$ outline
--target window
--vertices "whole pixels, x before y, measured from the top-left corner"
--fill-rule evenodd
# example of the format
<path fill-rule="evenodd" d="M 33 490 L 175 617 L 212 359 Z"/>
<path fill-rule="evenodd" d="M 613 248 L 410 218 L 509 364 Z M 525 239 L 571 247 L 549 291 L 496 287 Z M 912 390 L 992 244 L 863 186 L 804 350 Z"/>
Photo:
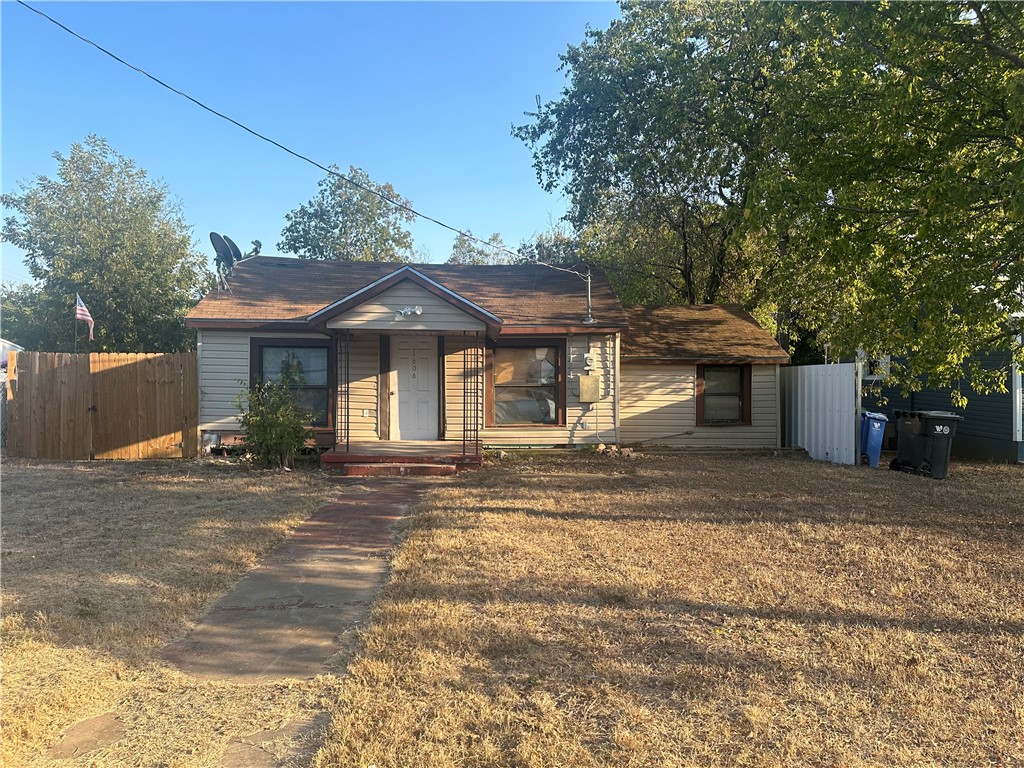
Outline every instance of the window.
<path fill-rule="evenodd" d="M 709 426 L 747 424 L 751 424 L 751 367 L 747 365 L 730 365 L 728 366 L 697 366 L 697 413 L 696 424 Z"/>
<path fill-rule="evenodd" d="M 857 360 L 863 364 L 862 368 L 864 381 L 879 381 L 885 379 L 889 374 L 891 363 L 891 355 L 884 355 L 880 357 L 870 357 L 861 349 L 857 349 Z"/>
<path fill-rule="evenodd" d="M 263 340 L 253 339 L 251 353 L 251 372 L 253 381 L 268 381 L 279 382 L 289 369 L 300 381 L 300 385 L 293 388 L 299 406 L 313 412 L 312 427 L 327 427 L 330 423 L 331 383 L 329 342 L 312 340 L 308 341 L 284 339 Z"/>
<path fill-rule="evenodd" d="M 490 371 L 493 410 L 489 421 L 494 425 L 543 424 L 556 425 L 564 422 L 562 405 L 564 400 L 560 346 L 531 346 L 527 347 L 500 347 L 493 350 Z"/>

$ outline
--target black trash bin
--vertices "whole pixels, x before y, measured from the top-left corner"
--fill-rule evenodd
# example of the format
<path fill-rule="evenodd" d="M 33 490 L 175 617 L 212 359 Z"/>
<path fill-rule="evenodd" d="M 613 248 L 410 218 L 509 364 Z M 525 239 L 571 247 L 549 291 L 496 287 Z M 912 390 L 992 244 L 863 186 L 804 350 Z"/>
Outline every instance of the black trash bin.
<path fill-rule="evenodd" d="M 957 424 L 964 419 L 955 413 L 940 411 L 907 411 L 895 410 L 894 415 L 896 420 L 897 456 L 890 464 L 891 469 L 917 474 L 937 479 L 946 479 L 952 442 L 956 432 Z"/>

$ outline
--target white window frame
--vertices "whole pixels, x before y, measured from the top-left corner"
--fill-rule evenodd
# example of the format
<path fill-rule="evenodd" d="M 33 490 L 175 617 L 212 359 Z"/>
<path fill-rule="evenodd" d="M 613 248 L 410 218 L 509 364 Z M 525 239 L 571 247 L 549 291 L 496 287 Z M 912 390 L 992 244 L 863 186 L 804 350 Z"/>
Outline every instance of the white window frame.
<path fill-rule="evenodd" d="M 857 353 L 857 362 L 861 364 L 862 368 L 862 381 L 867 382 L 875 382 L 883 380 L 889 375 L 891 368 L 891 355 L 887 354 L 877 357 L 869 357 L 863 349 L 858 348 Z M 871 373 L 872 363 L 877 363 L 877 369 L 881 369 L 881 373 Z"/>

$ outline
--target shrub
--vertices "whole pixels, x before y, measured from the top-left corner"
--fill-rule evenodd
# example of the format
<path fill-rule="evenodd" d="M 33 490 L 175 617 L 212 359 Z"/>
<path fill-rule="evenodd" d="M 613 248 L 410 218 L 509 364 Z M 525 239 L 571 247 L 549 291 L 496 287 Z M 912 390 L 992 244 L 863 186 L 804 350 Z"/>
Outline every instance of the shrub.
<path fill-rule="evenodd" d="M 269 467 L 276 466 L 284 468 L 292 466 L 295 457 L 313 433 L 306 425 L 312 420 L 312 413 L 297 404 L 294 389 L 303 383 L 301 364 L 296 360 L 285 360 L 278 381 L 262 381 L 237 397 L 235 403 L 241 412 L 239 420 L 244 432 L 244 448 L 258 461 Z"/>

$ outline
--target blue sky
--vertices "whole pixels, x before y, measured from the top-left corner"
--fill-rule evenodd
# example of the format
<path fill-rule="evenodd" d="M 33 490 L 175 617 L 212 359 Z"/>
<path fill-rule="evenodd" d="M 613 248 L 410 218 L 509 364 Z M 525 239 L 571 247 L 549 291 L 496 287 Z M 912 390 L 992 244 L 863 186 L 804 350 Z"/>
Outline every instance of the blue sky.
<path fill-rule="evenodd" d="M 585 27 L 604 28 L 619 14 L 615 3 L 353 2 L 183 2 L 33 3 L 85 37 L 226 114 L 324 164 L 362 167 L 374 181 L 390 183 L 420 211 L 485 238 L 496 231 L 512 246 L 542 230 L 566 211 L 565 200 L 538 187 L 528 149 L 511 135 L 511 125 L 524 122 L 538 95 L 545 101 L 556 97 L 565 83 L 557 56 L 584 38 Z M 2 190 L 8 192 L 42 174 L 55 174 L 54 150 L 66 154 L 72 143 L 96 132 L 162 182 L 181 203 L 200 249 L 212 257 L 208 231 L 226 233 L 246 251 L 251 240 L 261 239 L 264 253 L 276 253 L 285 214 L 312 197 L 324 173 L 231 126 L 111 59 L 19 5 L 0 1 L 0 54 Z M 411 226 L 415 246 L 434 262 L 449 256 L 454 234 L 422 220 Z M 28 280 L 20 251 L 3 244 L 3 281 Z"/>

